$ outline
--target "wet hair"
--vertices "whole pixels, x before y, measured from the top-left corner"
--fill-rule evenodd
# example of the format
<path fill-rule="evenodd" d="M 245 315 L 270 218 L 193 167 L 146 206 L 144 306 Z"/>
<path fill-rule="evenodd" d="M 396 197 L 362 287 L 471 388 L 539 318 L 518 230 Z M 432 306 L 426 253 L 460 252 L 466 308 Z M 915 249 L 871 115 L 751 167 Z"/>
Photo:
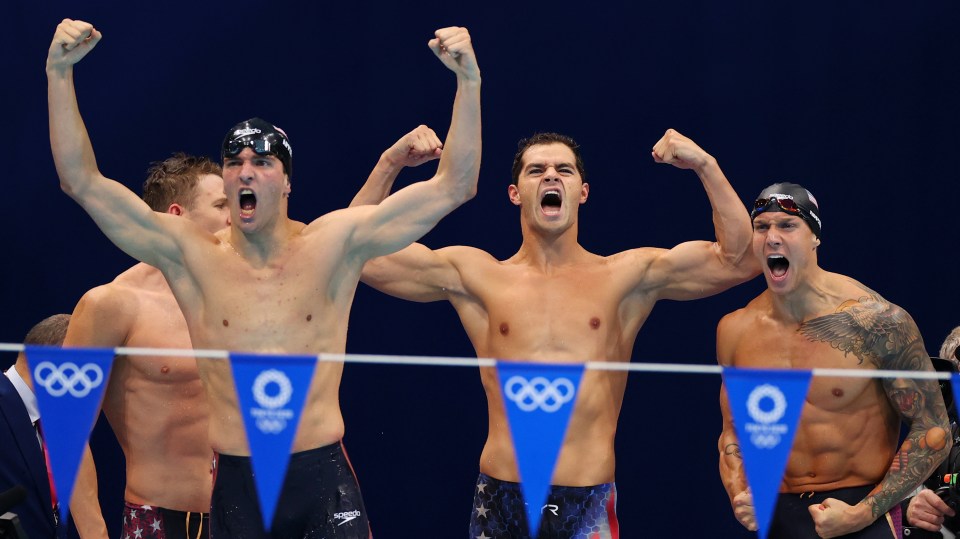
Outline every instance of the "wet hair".
<path fill-rule="evenodd" d="M 245 147 L 249 147 L 259 155 L 272 155 L 282 162 L 284 172 L 287 174 L 288 180 L 292 178 L 292 147 L 286 133 L 280 128 L 260 118 L 252 118 L 235 124 L 227 133 L 221 147 L 221 157 L 224 159 L 238 155 Z"/>
<path fill-rule="evenodd" d="M 71 315 L 67 314 L 56 314 L 45 319 L 33 326 L 28 332 L 24 339 L 23 345 L 38 345 L 61 346 L 66 336 L 68 325 Z"/>
<path fill-rule="evenodd" d="M 575 159 L 575 165 L 580 175 L 583 182 L 586 182 L 586 175 L 580 150 L 580 146 L 575 140 L 568 136 L 551 132 L 546 132 L 542 133 L 537 133 L 528 138 L 522 139 L 518 142 L 518 149 L 515 155 L 512 167 L 512 183 L 516 186 L 523 164 L 522 162 L 525 152 L 530 148 L 537 145 L 545 145 L 557 143 L 565 145 L 573 152 Z"/>
<path fill-rule="evenodd" d="M 222 169 L 220 165 L 205 157 L 199 157 L 181 153 L 176 153 L 162 161 L 153 162 L 147 172 L 147 178 L 143 185 L 143 199 L 153 211 L 166 212 L 170 205 L 175 203 L 192 210 L 197 194 L 196 189 L 202 176 L 210 174 L 222 177 Z"/>
<path fill-rule="evenodd" d="M 751 210 L 751 222 L 758 214 L 766 212 L 782 212 L 799 216 L 811 229 L 819 240 L 821 233 L 821 223 L 819 206 L 816 199 L 810 191 L 797 184 L 786 182 L 772 184 L 764 189 L 758 196 Z M 782 205 L 771 199 L 788 199 L 793 201 L 799 209 L 799 214 L 784 209 Z"/>
<path fill-rule="evenodd" d="M 939 357 L 945 359 L 949 360 L 960 366 L 960 358 L 957 357 L 958 352 L 958 348 L 960 348 L 960 325 L 951 331 L 944 341 L 939 352 Z"/>

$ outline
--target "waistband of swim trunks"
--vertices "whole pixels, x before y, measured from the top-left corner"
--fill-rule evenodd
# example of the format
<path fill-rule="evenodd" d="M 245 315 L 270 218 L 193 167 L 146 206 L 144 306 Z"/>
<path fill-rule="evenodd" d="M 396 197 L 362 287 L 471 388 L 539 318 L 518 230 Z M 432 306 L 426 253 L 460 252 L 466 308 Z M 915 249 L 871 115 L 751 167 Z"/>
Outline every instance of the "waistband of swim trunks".
<path fill-rule="evenodd" d="M 342 442 L 338 441 L 328 445 L 293 453 L 290 456 L 291 461 L 294 461 L 317 458 L 328 458 L 343 454 Z M 250 456 L 240 456 L 217 453 L 218 466 L 233 464 L 249 464 L 250 460 Z"/>
<path fill-rule="evenodd" d="M 199 515 L 203 518 L 208 518 L 209 512 L 185 511 L 165 508 L 155 505 L 150 505 L 140 504 L 135 504 L 124 499 L 125 508 L 138 511 L 150 511 L 180 518 L 185 518 L 188 513 L 191 515 Z"/>
<path fill-rule="evenodd" d="M 520 483 L 497 479 L 480 472 L 478 482 L 483 482 L 489 485 L 515 490 L 520 490 Z M 564 489 L 601 489 L 610 487 L 615 488 L 615 483 L 605 483 L 605 484 L 582 486 L 575 486 L 553 485 L 550 487 L 553 492 L 560 492 Z"/>

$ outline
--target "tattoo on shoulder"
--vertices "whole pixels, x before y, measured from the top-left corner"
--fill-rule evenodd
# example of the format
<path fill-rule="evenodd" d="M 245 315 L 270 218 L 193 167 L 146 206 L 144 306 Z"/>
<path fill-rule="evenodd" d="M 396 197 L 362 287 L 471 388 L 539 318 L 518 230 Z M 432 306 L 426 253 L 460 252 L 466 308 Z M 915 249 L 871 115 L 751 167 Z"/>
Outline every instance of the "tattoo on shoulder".
<path fill-rule="evenodd" d="M 881 296 L 866 289 L 871 294 L 855 300 L 848 300 L 839 305 L 836 312 L 804 322 L 798 331 L 811 341 L 827 342 L 833 347 L 847 354 L 852 353 L 859 359 L 859 365 L 868 359 L 880 368 L 917 368 L 919 365 L 889 365 L 891 360 L 898 363 L 897 359 L 912 345 L 920 340 L 919 332 L 909 315 L 901 308 L 884 300 Z"/>

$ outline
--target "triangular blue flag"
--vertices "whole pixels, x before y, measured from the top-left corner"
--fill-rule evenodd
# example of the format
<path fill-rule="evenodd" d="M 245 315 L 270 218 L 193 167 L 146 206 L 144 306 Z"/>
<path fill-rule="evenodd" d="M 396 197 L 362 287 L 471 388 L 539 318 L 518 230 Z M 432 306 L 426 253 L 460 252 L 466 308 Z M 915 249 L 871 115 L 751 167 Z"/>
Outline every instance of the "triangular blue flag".
<path fill-rule="evenodd" d="M 525 499 L 531 535 L 536 538 L 539 527 L 542 508 L 546 502 L 557 457 L 564 438 L 584 368 L 584 364 L 536 364 L 498 361 L 496 365 L 514 445 L 521 482 L 521 488 Z"/>
<path fill-rule="evenodd" d="M 85 447 L 98 415 L 103 393 L 108 381 L 114 355 L 113 349 L 67 348 L 26 345 L 25 350 L 41 415 L 42 432 L 56 491 L 61 521 L 68 515 L 70 500 Z"/>
<path fill-rule="evenodd" d="M 270 530 L 277 502 L 286 474 L 290 453 L 317 360 L 316 356 L 290 356 L 241 354 L 231 353 L 230 357 L 242 415 L 244 420 L 254 476 L 265 530 Z"/>
<path fill-rule="evenodd" d="M 796 428 L 812 376 L 812 371 L 796 370 L 784 370 L 723 368 L 723 377 L 736 429 L 747 478 L 752 494 L 760 539 L 766 539 L 776 503 L 786 463 L 791 450 Z"/>
<path fill-rule="evenodd" d="M 960 400 L 960 374 L 955 372 L 951 374 L 951 381 L 953 393 L 953 399 L 954 405 L 957 410 L 960 410 L 960 403 L 957 401 Z"/>

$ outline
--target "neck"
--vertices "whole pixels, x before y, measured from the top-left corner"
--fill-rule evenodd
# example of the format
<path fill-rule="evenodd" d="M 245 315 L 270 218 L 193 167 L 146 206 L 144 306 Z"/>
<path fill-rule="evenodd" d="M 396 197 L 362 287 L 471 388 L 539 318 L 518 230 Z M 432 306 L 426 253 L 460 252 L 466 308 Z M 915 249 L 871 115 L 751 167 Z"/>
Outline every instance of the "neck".
<path fill-rule="evenodd" d="M 828 273 L 817 266 L 815 266 L 806 271 L 807 274 L 795 289 L 785 293 L 777 294 L 770 291 L 771 303 L 774 314 L 778 317 L 801 323 L 821 315 L 826 310 L 830 310 L 836 307 L 835 295 L 831 291 L 829 284 Z"/>
<path fill-rule="evenodd" d="M 226 238 L 230 245 L 237 254 L 250 261 L 263 261 L 270 258 L 284 248 L 287 240 L 293 232 L 293 223 L 283 215 L 271 223 L 255 231 L 245 232 L 237 225 L 232 225 Z"/>
<path fill-rule="evenodd" d="M 28 364 L 24 353 L 20 353 L 17 358 L 14 368 L 19 375 L 25 382 L 30 389 L 33 390 L 33 385 Z"/>
<path fill-rule="evenodd" d="M 521 222 L 523 242 L 516 256 L 528 260 L 532 265 L 543 266 L 560 265 L 573 262 L 586 252 L 578 242 L 577 226 L 576 222 L 562 231 L 553 231 L 535 230 L 525 222 Z"/>

